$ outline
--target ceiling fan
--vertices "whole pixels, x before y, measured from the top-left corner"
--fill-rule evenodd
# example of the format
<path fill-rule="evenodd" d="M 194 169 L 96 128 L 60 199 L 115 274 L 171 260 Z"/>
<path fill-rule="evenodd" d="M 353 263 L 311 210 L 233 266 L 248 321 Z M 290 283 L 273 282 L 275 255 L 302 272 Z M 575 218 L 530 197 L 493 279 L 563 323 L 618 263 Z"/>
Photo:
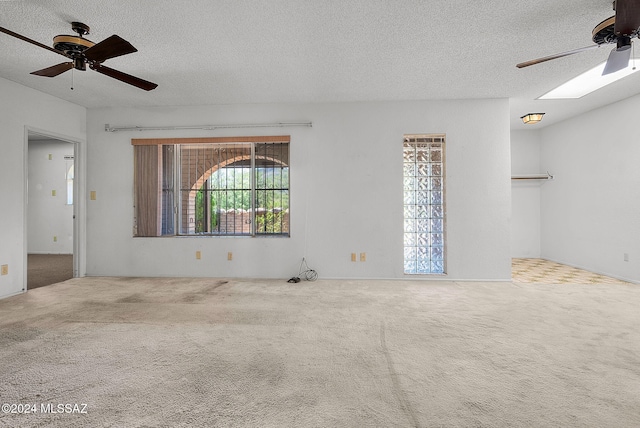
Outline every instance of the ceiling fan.
<path fill-rule="evenodd" d="M 639 36 L 638 31 L 640 24 L 640 0 L 614 0 L 613 5 L 615 15 L 603 21 L 594 28 L 592 32 L 592 39 L 595 45 L 585 47 L 528 61 L 517 64 L 517 68 L 522 68 L 600 47 L 601 45 L 616 43 L 616 46 L 610 54 L 603 72 L 604 75 L 616 72 L 628 66 L 631 53 L 631 39 Z"/>
<path fill-rule="evenodd" d="M 110 37 L 98 43 L 94 43 L 82 36 L 89 34 L 90 27 L 85 24 L 78 22 L 71 22 L 72 30 L 79 35 L 58 35 L 53 38 L 53 48 L 21 35 L 0 26 L 0 32 L 4 33 L 66 57 L 70 60 L 44 69 L 32 72 L 31 74 L 40 76 L 53 77 L 72 69 L 85 71 L 87 67 L 100 73 L 147 91 L 154 90 L 158 86 L 156 84 L 102 65 L 102 63 L 108 59 L 132 53 L 138 51 L 129 42 L 116 35 Z"/>

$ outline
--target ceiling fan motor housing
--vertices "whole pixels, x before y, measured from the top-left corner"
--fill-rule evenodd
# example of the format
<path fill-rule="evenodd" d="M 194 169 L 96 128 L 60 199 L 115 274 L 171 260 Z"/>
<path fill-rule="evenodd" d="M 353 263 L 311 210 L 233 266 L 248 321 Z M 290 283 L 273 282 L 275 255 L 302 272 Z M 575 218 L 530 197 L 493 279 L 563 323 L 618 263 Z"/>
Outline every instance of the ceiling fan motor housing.
<path fill-rule="evenodd" d="M 84 35 L 89 34 L 90 28 L 88 25 L 80 22 L 72 22 L 72 30 L 78 34 L 77 36 L 73 35 L 59 35 L 53 38 L 54 43 L 53 45 L 54 49 L 62 52 L 71 58 L 74 64 L 74 68 L 78 70 L 86 70 L 86 61 L 83 52 L 96 44 L 87 39 L 83 38 Z"/>
<path fill-rule="evenodd" d="M 63 35 L 59 35 L 53 38 L 54 41 L 53 48 L 64 53 L 74 61 L 74 68 L 81 70 L 86 70 L 84 55 L 83 52 L 95 44 L 89 40 L 88 40 L 78 36 Z"/>
<path fill-rule="evenodd" d="M 617 39 L 614 29 L 615 23 L 615 16 L 613 16 L 603 21 L 594 28 L 592 34 L 592 38 L 593 42 L 599 45 L 615 43 Z"/>

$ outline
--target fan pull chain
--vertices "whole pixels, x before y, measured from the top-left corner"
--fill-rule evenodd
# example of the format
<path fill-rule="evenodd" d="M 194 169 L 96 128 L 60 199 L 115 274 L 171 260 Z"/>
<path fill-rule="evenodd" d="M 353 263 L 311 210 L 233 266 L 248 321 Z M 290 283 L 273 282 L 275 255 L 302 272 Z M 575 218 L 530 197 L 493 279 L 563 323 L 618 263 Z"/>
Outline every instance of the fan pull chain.
<path fill-rule="evenodd" d="M 71 71 L 71 88 L 69 89 L 74 90 L 74 68 L 72 68 Z"/>

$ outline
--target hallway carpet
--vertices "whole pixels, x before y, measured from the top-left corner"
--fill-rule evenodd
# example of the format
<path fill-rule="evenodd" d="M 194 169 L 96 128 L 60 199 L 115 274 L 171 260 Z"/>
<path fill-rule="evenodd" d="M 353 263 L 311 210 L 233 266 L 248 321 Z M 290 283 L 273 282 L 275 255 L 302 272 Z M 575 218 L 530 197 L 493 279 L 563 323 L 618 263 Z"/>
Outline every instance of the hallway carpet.
<path fill-rule="evenodd" d="M 29 290 L 61 282 L 73 278 L 73 255 L 69 254 L 28 254 L 27 277 L 27 289 Z"/>

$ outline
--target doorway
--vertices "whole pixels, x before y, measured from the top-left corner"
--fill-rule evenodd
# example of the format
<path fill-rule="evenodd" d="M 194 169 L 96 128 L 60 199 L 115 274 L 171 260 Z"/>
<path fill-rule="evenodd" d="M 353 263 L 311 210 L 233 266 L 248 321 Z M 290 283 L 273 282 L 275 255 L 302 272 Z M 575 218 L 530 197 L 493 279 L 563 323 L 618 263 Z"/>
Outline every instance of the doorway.
<path fill-rule="evenodd" d="M 75 227 L 74 226 L 77 182 L 76 165 L 76 143 L 28 130 L 27 167 L 27 184 L 26 285 L 27 290 L 61 282 L 77 276 Z"/>

